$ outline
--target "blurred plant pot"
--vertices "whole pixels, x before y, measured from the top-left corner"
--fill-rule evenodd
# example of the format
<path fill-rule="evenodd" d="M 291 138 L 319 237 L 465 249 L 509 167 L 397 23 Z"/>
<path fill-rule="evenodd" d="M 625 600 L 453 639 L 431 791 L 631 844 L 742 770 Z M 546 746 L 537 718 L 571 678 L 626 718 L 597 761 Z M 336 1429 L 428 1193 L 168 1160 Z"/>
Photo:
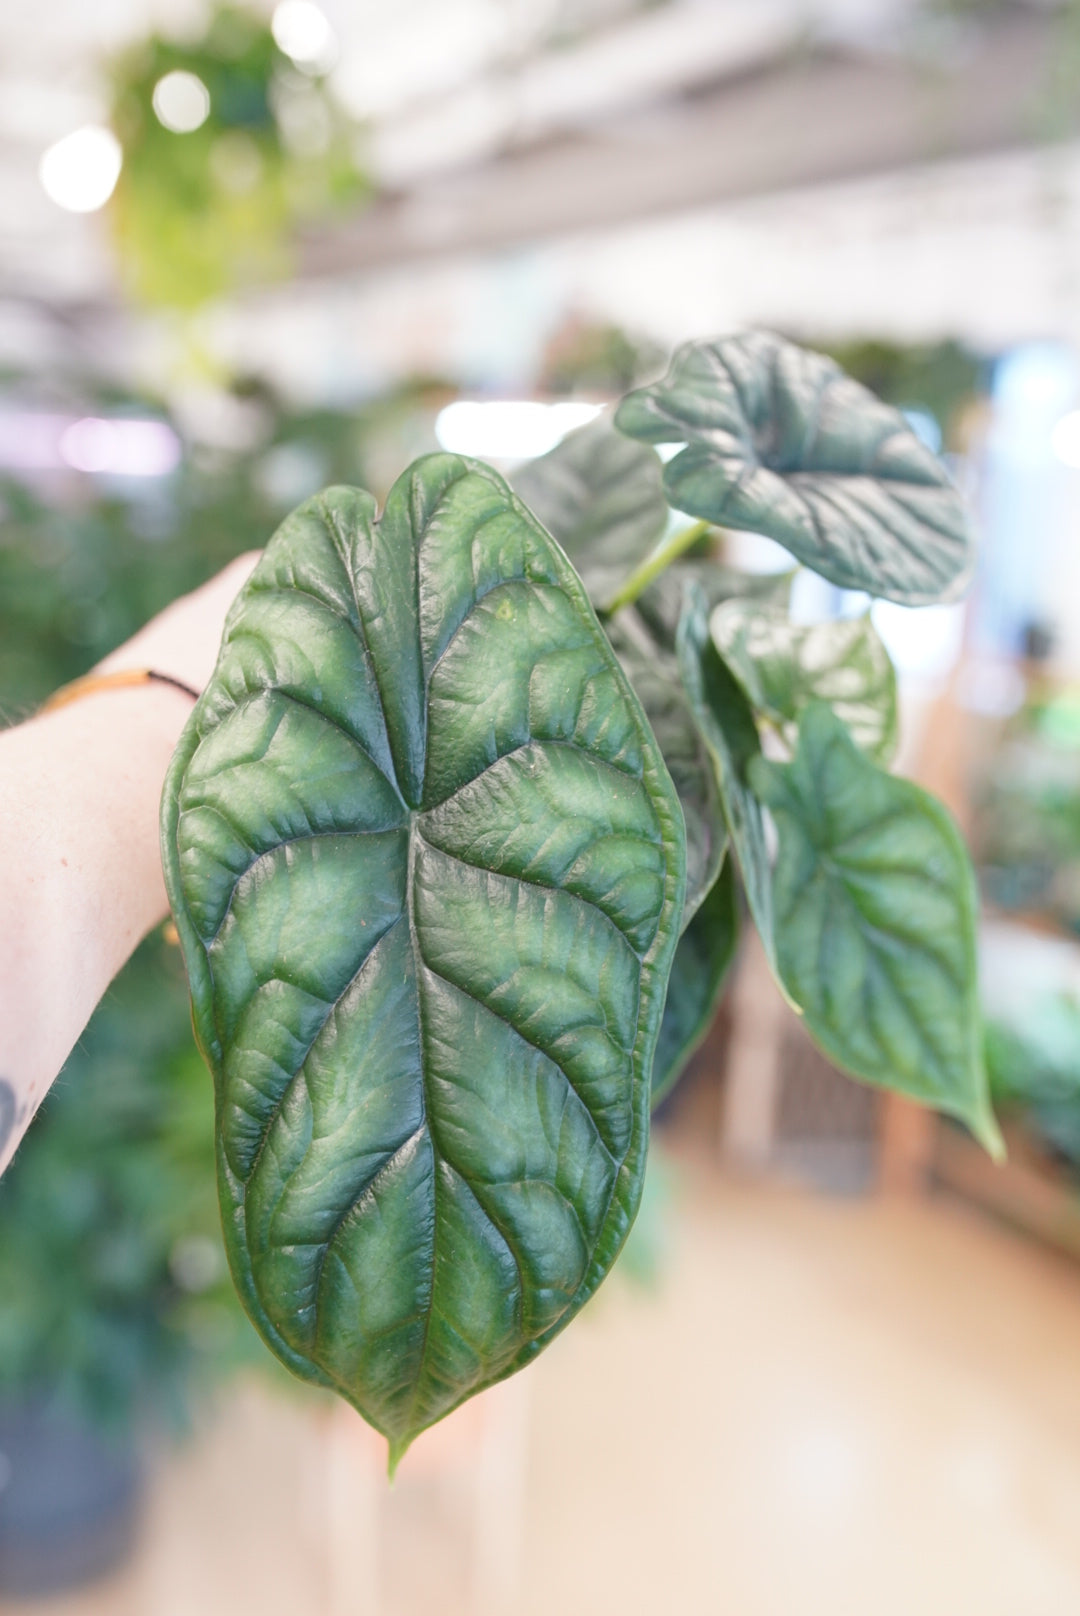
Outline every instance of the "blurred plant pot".
<path fill-rule="evenodd" d="M 140 1467 L 131 1438 L 105 1439 L 95 1429 L 68 1414 L 61 1414 L 39 1404 L 0 1404 L 0 1597 L 41 1597 L 84 1584 L 117 1569 L 129 1555 L 135 1541 L 140 1501 Z"/>

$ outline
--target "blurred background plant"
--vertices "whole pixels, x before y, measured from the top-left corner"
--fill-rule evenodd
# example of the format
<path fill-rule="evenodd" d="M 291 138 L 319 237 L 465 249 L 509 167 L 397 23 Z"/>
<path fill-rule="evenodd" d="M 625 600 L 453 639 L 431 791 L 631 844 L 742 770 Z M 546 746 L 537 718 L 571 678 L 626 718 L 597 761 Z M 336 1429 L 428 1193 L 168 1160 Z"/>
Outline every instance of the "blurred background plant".
<path fill-rule="evenodd" d="M 1080 1002 L 1070 994 L 1061 993 L 1046 997 L 1016 1024 L 991 1018 L 986 1031 L 986 1056 L 994 1104 L 1006 1122 L 1019 1123 L 1032 1133 L 1045 1151 L 1063 1165 L 1074 1182 L 1080 1182 Z"/>
<path fill-rule="evenodd" d="M 202 35 L 191 41 L 154 35 L 118 59 L 112 70 L 110 123 L 122 149 L 122 168 L 109 208 L 118 260 L 126 288 L 142 302 L 192 310 L 241 284 L 283 277 L 293 266 L 292 245 L 299 225 L 360 205 L 368 188 L 357 157 L 358 133 L 329 92 L 325 76 L 336 60 L 333 36 L 320 10 L 299 0 L 290 0 L 275 11 L 273 27 L 255 12 L 224 4 L 213 11 Z"/>
<path fill-rule="evenodd" d="M 190 1036 L 186 983 L 176 954 L 158 934 L 146 942 L 118 978 L 51 1094 L 44 1120 L 31 1134 L 0 1185 L 0 1397 L 50 1401 L 117 1432 L 151 1411 L 179 1427 L 189 1416 L 189 1392 L 227 1369 L 263 1356 L 229 1283 L 220 1238 L 214 1179 L 213 1109 L 203 1066 Z"/>
<path fill-rule="evenodd" d="M 998 910 L 1022 914 L 1073 933 L 1080 932 L 1080 694 L 1075 687 L 1050 685 L 1035 672 L 1023 705 L 1003 726 L 976 783 L 973 841 L 986 897 Z"/>

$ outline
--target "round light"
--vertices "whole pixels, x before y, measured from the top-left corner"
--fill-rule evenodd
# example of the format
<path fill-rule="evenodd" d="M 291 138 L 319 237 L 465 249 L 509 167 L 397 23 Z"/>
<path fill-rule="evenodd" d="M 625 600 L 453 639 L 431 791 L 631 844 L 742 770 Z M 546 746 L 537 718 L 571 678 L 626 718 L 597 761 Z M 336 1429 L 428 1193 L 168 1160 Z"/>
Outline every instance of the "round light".
<path fill-rule="evenodd" d="M 318 5 L 311 0 L 280 0 L 273 13 L 271 26 L 274 39 L 279 47 L 299 68 L 317 71 L 332 65 L 336 52 L 336 40 L 329 21 Z"/>
<path fill-rule="evenodd" d="M 1073 469 L 1080 469 L 1080 410 L 1075 410 L 1068 413 L 1059 420 L 1053 429 L 1051 436 L 1051 447 L 1056 457 L 1065 465 Z"/>
<path fill-rule="evenodd" d="M 122 151 L 118 140 L 111 130 L 101 126 L 87 125 L 64 137 L 46 150 L 39 162 L 39 179 L 49 198 L 66 210 L 81 213 L 94 212 L 105 204 L 115 188 L 122 166 Z"/>
<path fill-rule="evenodd" d="M 177 69 L 163 76 L 155 86 L 152 98 L 153 109 L 160 123 L 171 132 L 185 133 L 194 131 L 206 121 L 210 111 L 210 96 L 206 86 L 195 74 Z"/>

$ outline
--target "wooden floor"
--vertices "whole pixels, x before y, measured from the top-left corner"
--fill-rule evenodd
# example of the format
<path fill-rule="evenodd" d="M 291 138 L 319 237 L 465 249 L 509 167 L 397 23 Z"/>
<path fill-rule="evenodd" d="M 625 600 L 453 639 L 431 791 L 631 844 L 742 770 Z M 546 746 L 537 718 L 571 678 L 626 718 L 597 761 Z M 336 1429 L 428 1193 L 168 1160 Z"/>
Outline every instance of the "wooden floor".
<path fill-rule="evenodd" d="M 683 1163 L 666 1217 L 666 1255 L 651 1289 L 616 1275 L 578 1323 L 531 1369 L 417 1443 L 388 1491 L 380 1446 L 347 1410 L 249 1385 L 233 1389 L 197 1441 L 159 1464 L 138 1560 L 124 1576 L 83 1597 L 29 1607 L 38 1616 L 594 1616 L 666 1616 L 670 1612 L 763 1616 L 1073 1616 L 1080 1611 L 1080 1272 L 951 1204 L 815 1199 L 784 1188 L 737 1185 Z"/>

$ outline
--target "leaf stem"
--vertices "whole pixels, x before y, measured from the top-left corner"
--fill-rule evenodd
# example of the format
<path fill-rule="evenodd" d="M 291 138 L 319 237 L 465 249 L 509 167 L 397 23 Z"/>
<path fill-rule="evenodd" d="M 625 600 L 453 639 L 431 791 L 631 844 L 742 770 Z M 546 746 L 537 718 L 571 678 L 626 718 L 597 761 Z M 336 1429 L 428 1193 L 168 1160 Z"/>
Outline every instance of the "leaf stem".
<path fill-rule="evenodd" d="M 604 609 L 605 615 L 610 615 L 634 602 L 647 587 L 675 560 L 689 549 L 711 530 L 712 523 L 702 520 L 663 538 L 626 579 L 613 599 Z"/>

